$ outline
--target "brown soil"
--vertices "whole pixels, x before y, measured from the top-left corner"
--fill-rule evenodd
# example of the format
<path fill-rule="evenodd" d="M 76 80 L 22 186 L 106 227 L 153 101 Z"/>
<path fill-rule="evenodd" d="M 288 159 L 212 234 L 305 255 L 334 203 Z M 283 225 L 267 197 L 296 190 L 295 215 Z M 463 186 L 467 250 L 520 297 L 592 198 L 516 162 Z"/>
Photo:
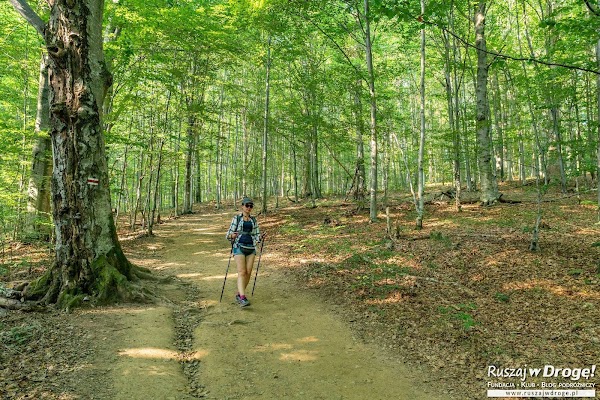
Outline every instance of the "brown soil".
<path fill-rule="evenodd" d="M 296 204 L 259 217 L 261 228 L 269 234 L 251 307 L 242 310 L 234 304 L 236 268 L 230 267 L 223 303 L 218 302 L 229 255 L 224 233 L 234 212 L 215 213 L 207 204 L 203 211 L 158 225 L 154 237 L 123 241 L 129 259 L 151 270 L 164 281 L 147 282 L 147 288 L 163 299 L 154 304 L 81 309 L 69 314 L 54 311 L 43 313 L 0 312 L 0 397 L 8 399 L 190 399 L 197 398 L 226 399 L 485 399 L 488 382 L 516 382 L 520 379 L 494 379 L 486 375 L 489 366 L 508 368 L 555 366 L 565 368 L 591 368 L 600 358 L 600 277 L 596 193 L 589 193 L 580 199 L 549 192 L 544 198 L 539 252 L 529 250 L 536 213 L 535 187 L 502 186 L 507 198 L 524 201 L 487 208 L 467 204 L 459 214 L 450 203 L 439 202 L 427 206 L 424 230 L 414 231 L 415 212 L 407 199 L 392 199 L 389 218 L 399 237 L 387 240 L 386 222 L 368 223 L 368 212 L 339 200 L 321 200 L 316 208 Z M 43 271 L 44 255 L 24 246 L 4 256 L 5 282 L 30 279 Z M 597 375 L 579 382 L 596 383 Z M 569 382 L 569 379 L 544 379 L 551 382 Z"/>
<path fill-rule="evenodd" d="M 274 240 L 262 259 L 255 293 L 250 307 L 242 309 L 233 303 L 236 276 L 234 264 L 230 267 L 223 303 L 218 302 L 229 254 L 224 234 L 233 212 L 218 214 L 195 214 L 161 225 L 155 230 L 156 236 L 123 243 L 129 258 L 136 264 L 149 268 L 166 280 L 148 283 L 148 288 L 163 298 L 156 304 L 79 309 L 69 314 L 57 312 L 39 313 L 4 312 L 0 323 L 1 337 L 0 397 L 7 399 L 226 399 L 436 399 L 449 398 L 439 386 L 434 386 L 425 370 L 401 363 L 399 355 L 358 338 L 346 317 L 347 311 L 323 301 L 312 292 L 306 290 L 290 275 L 282 273 L 278 268 L 285 261 Z"/>

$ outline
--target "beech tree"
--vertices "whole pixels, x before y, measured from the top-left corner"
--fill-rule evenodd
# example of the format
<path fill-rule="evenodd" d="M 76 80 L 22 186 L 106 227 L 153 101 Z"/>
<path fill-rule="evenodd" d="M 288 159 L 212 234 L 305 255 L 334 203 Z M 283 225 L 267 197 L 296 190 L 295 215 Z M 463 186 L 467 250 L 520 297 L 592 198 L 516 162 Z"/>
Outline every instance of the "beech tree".
<path fill-rule="evenodd" d="M 102 106 L 105 95 L 112 82 L 112 77 L 105 64 L 103 51 L 102 26 L 104 0 L 49 0 L 50 11 L 49 20 L 46 24 L 25 0 L 9 0 L 15 9 L 31 24 L 44 39 L 48 55 L 48 72 L 50 112 L 50 133 L 53 151 L 52 198 L 56 241 L 54 263 L 43 276 L 24 287 L 23 297 L 30 300 L 38 300 L 45 304 L 58 303 L 59 307 L 68 308 L 88 297 L 104 301 L 131 297 L 132 292 L 127 282 L 135 278 L 138 271 L 125 257 L 118 241 L 111 208 L 108 173 L 102 125 Z"/>
<path fill-rule="evenodd" d="M 489 103 L 487 95 L 488 67 L 485 33 L 486 1 L 482 0 L 479 4 L 475 13 L 475 24 L 477 55 L 477 85 L 476 89 L 477 105 L 477 113 L 476 120 L 478 151 L 478 159 L 481 187 L 480 199 L 482 204 L 489 205 L 494 204 L 499 198 L 496 179 L 492 166 L 491 141 L 489 115 Z"/>

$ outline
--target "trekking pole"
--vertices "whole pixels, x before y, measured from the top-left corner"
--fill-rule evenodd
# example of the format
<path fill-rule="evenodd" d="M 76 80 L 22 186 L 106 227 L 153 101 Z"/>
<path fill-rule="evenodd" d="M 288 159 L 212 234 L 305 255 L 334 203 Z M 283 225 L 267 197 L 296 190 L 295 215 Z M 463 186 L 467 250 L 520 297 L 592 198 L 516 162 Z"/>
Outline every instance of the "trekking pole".
<path fill-rule="evenodd" d="M 225 286 L 231 259 L 233 252 L 233 247 L 234 241 L 232 241 L 230 254 L 228 263 L 226 271 L 221 294 L 219 302 L 221 303 L 224 292 Z"/>
<path fill-rule="evenodd" d="M 253 297 L 255 287 L 256 285 L 257 278 L 260 265 L 260 263 L 263 251 L 264 244 L 264 240 L 265 236 L 263 234 L 263 237 L 261 241 L 261 245 L 259 257 L 257 266 L 256 271 L 255 277 L 252 290 L 252 295 Z"/>

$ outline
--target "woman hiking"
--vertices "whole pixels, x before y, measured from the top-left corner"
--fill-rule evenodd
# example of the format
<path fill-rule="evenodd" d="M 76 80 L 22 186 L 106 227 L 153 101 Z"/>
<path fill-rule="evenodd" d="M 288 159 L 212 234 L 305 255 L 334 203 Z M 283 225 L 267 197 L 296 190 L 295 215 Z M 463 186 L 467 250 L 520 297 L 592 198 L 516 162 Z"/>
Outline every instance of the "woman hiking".
<path fill-rule="evenodd" d="M 258 222 L 254 216 L 251 216 L 251 212 L 254 206 L 252 199 L 244 197 L 241 203 L 241 213 L 234 216 L 228 231 L 225 237 L 232 242 L 232 250 L 237 267 L 238 276 L 237 281 L 237 287 L 238 291 L 235 298 L 237 303 L 242 307 L 251 305 L 245 294 L 246 288 L 250 280 L 256 253 L 256 246 L 261 240 Z"/>

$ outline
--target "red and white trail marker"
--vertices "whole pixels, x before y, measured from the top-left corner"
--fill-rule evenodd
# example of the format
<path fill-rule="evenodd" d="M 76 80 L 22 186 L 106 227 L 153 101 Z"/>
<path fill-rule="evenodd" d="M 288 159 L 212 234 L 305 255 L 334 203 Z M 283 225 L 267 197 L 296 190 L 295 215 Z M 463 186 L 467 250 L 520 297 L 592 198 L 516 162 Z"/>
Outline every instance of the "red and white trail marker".
<path fill-rule="evenodd" d="M 97 178 L 92 177 L 88 177 L 87 180 L 87 184 L 93 186 L 97 186 L 99 183 L 99 179 Z"/>

